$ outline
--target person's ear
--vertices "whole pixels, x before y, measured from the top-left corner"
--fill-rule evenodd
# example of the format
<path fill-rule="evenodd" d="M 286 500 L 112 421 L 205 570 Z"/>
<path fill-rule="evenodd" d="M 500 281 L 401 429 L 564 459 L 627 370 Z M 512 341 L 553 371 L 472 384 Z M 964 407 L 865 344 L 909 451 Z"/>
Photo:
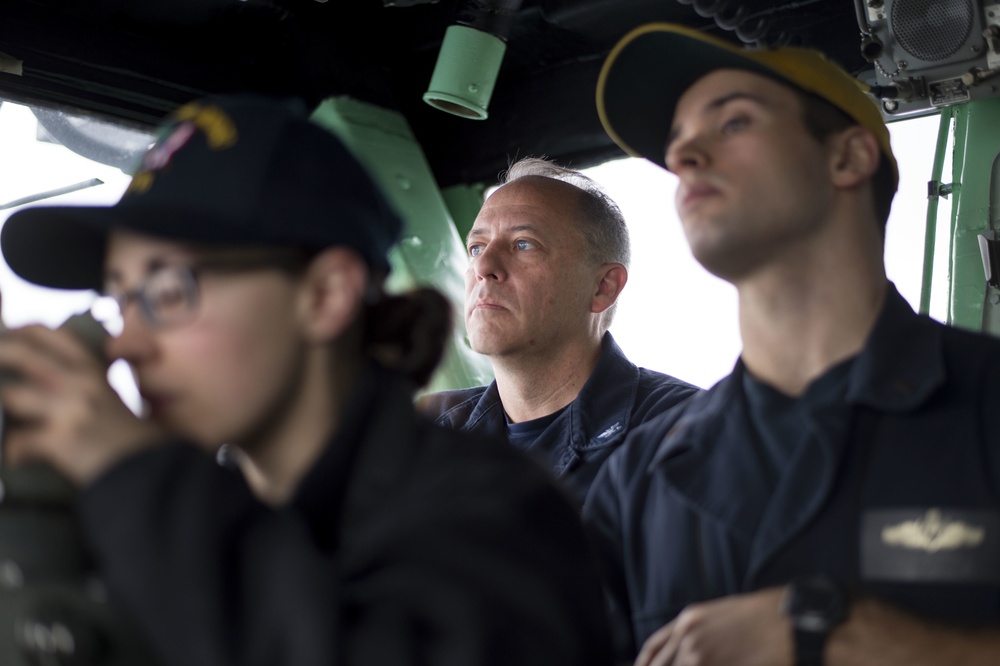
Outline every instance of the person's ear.
<path fill-rule="evenodd" d="M 338 337 L 353 324 L 360 315 L 364 306 L 365 296 L 369 280 L 368 266 L 358 253 L 346 247 L 331 247 L 321 252 L 312 259 L 302 280 L 298 309 L 307 337 L 318 342 L 325 342 Z"/>
<path fill-rule="evenodd" d="M 858 125 L 854 125 L 834 135 L 831 139 L 831 160 L 830 165 L 832 182 L 836 187 L 852 188 L 868 180 L 875 174 L 882 156 L 877 139 L 870 131 Z"/>
<path fill-rule="evenodd" d="M 608 263 L 602 265 L 599 269 L 597 287 L 592 299 L 592 313 L 602 313 L 613 305 L 626 284 L 628 277 L 628 272 L 624 265 L 617 263 Z"/>

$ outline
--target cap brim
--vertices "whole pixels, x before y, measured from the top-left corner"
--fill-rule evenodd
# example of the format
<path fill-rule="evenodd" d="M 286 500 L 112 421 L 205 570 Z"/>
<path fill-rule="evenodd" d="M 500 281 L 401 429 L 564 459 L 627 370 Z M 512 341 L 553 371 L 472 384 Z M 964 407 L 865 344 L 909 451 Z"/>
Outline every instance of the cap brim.
<path fill-rule="evenodd" d="M 611 138 L 630 155 L 648 159 L 664 167 L 664 148 L 671 129 L 675 106 L 681 95 L 699 79 L 715 70 L 731 68 L 753 72 L 795 85 L 773 71 L 742 55 L 739 48 L 685 27 L 662 23 L 643 25 L 622 38 L 606 59 L 597 84 L 597 106 L 601 122 Z"/>
<path fill-rule="evenodd" d="M 104 281 L 104 261 L 108 234 L 113 229 L 123 229 L 174 240 L 209 244 L 233 240 L 232 228 L 218 225 L 218 221 L 206 219 L 201 224 L 190 211 L 173 211 L 139 205 L 130 206 L 127 199 L 112 207 L 38 207 L 21 210 L 11 215 L 0 230 L 0 248 L 9 267 L 24 280 L 43 286 L 60 289 L 101 289 Z M 177 223 L 180 215 L 186 221 L 182 226 Z"/>
<path fill-rule="evenodd" d="M 17 211 L 9 217 L 0 232 L 0 244 L 6 262 L 15 273 L 27 281 L 44 286 L 67 289 L 86 289 L 100 287 L 107 226 L 104 221 L 109 209 L 44 207 Z"/>

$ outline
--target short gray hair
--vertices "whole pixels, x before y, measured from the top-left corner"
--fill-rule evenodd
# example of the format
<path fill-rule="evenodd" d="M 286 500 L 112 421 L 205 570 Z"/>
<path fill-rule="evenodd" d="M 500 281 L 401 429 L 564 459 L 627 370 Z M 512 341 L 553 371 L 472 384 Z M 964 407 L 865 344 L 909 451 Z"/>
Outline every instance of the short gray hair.
<path fill-rule="evenodd" d="M 527 157 L 513 163 L 501 176 L 500 183 L 504 185 L 523 177 L 536 176 L 554 179 L 570 184 L 581 190 L 580 205 L 581 218 L 586 226 L 582 231 L 592 259 L 598 263 L 621 263 L 628 268 L 631 257 L 629 232 L 623 215 L 619 207 L 599 184 L 580 172 L 562 167 L 547 159 Z"/>
<path fill-rule="evenodd" d="M 580 218 L 584 226 L 581 231 L 588 249 L 589 258 L 597 264 L 619 263 L 628 268 L 631 259 L 630 238 L 624 217 L 618 205 L 597 182 L 580 172 L 559 166 L 550 160 L 542 158 L 526 157 L 512 163 L 500 178 L 500 184 L 505 185 L 524 177 L 534 176 L 554 179 L 570 184 L 580 190 L 579 204 Z M 606 330 L 610 326 L 617 309 L 617 302 L 603 313 L 603 324 Z"/>

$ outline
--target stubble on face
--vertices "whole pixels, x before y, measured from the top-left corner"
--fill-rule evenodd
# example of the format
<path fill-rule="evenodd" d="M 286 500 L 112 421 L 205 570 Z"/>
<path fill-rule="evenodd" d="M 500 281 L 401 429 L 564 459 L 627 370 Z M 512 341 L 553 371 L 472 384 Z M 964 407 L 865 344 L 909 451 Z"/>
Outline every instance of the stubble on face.
<path fill-rule="evenodd" d="M 485 204 L 470 233 L 469 244 L 480 256 L 471 256 L 466 276 L 466 327 L 473 350 L 496 359 L 524 354 L 541 353 L 585 324 L 589 302 L 587 294 L 591 260 L 577 222 L 579 191 L 572 185 L 547 178 L 527 177 L 508 184 L 496 191 Z"/>
<path fill-rule="evenodd" d="M 829 203 L 826 148 L 806 130 L 799 96 L 787 87 L 768 78 L 738 70 L 719 70 L 699 80 L 680 97 L 674 119 L 673 142 L 667 146 L 667 159 L 681 180 L 677 192 L 677 208 L 693 255 L 709 272 L 735 283 L 814 233 Z"/>

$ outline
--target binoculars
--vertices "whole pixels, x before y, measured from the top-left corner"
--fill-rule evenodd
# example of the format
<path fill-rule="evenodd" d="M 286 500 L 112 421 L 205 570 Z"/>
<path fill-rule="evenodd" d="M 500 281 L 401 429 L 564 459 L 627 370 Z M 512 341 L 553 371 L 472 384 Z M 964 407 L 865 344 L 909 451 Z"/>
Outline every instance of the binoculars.
<path fill-rule="evenodd" d="M 72 507 L 75 489 L 47 465 L 36 464 L 0 469 L 0 664 L 7 666 L 144 666 L 154 663 L 143 641 L 118 608 L 113 605 L 90 557 Z"/>
<path fill-rule="evenodd" d="M 9 468 L 0 465 L 0 663 L 4 666 L 147 666 L 154 663 L 143 641 L 120 610 L 114 606 L 98 574 L 73 510 L 75 489 L 51 467 L 42 463 Z M 98 354 L 107 335 L 102 326 L 86 313 L 69 318 L 62 327 L 72 330 Z M 0 442 L 6 420 L 0 408 Z M 0 373 L 0 381 L 17 380 L 9 374 Z"/>

